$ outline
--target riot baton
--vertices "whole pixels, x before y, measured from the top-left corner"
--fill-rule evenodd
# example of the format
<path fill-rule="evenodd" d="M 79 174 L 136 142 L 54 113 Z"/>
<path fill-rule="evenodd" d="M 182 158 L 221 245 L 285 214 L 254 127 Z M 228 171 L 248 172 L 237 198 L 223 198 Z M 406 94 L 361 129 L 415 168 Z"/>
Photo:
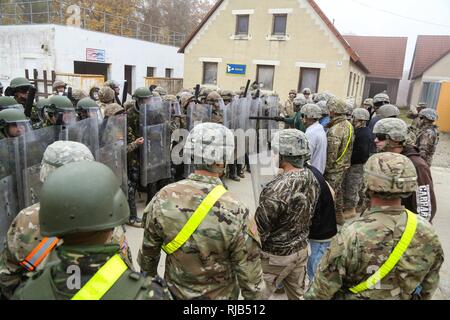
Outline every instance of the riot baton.
<path fill-rule="evenodd" d="M 126 102 L 128 90 L 128 82 L 126 79 L 124 82 L 122 96 L 122 107 L 123 107 L 125 102 Z"/>
<path fill-rule="evenodd" d="M 32 110 L 35 97 L 37 91 L 36 87 L 32 86 L 30 86 L 30 88 L 28 90 L 28 96 L 26 101 L 24 113 L 26 116 L 26 117 L 30 118 L 32 114 Z"/>

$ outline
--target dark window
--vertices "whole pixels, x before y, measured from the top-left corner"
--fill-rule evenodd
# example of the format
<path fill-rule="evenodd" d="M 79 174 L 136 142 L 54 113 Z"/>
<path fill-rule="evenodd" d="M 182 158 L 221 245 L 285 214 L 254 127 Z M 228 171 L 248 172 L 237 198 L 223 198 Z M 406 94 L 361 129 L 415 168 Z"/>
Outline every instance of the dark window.
<path fill-rule="evenodd" d="M 274 14 L 273 25 L 273 29 L 272 34 L 275 35 L 286 35 L 287 18 L 287 14 L 276 14 L 275 16 Z"/>
<path fill-rule="evenodd" d="M 209 84 L 216 85 L 217 83 L 217 77 L 218 63 L 207 62 L 203 62 L 203 84 Z"/>
<path fill-rule="evenodd" d="M 298 89 L 300 93 L 304 88 L 310 88 L 313 94 L 318 92 L 319 84 L 320 73 L 320 69 L 314 68 L 301 68 L 300 71 L 300 80 Z"/>
<path fill-rule="evenodd" d="M 348 85 L 347 96 L 351 95 L 350 94 L 351 84 L 352 84 L 353 72 L 350 72 Z"/>
<path fill-rule="evenodd" d="M 237 15 L 236 26 L 236 35 L 248 35 L 249 27 L 249 15 Z"/>
<path fill-rule="evenodd" d="M 274 76 L 275 67 L 274 66 L 264 65 L 258 65 L 257 68 L 257 76 L 256 81 L 263 84 L 263 90 L 273 90 Z"/>
<path fill-rule="evenodd" d="M 172 78 L 173 76 L 173 69 L 169 68 L 166 68 L 165 71 L 165 77 L 168 78 Z"/>
<path fill-rule="evenodd" d="M 147 77 L 154 77 L 155 75 L 155 69 L 157 68 L 153 67 L 147 67 Z"/>

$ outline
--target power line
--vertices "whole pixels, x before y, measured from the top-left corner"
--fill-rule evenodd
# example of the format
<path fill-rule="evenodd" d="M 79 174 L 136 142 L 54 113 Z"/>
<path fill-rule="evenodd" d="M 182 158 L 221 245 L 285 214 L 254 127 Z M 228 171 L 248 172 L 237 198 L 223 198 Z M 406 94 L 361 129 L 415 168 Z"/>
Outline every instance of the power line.
<path fill-rule="evenodd" d="M 372 6 L 361 2 L 357 0 L 349 0 L 351 1 L 362 6 L 379 11 L 395 16 L 399 17 L 413 21 L 426 24 L 437 26 L 446 28 L 450 28 L 450 25 L 446 25 L 432 22 L 419 19 L 402 15 L 394 12 Z"/>

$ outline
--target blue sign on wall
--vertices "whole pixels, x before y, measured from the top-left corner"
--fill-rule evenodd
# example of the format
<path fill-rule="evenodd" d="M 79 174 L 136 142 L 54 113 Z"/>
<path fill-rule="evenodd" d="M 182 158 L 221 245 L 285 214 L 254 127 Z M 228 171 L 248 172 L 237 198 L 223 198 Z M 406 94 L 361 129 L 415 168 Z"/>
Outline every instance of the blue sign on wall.
<path fill-rule="evenodd" d="M 227 64 L 227 74 L 245 75 L 246 73 L 246 65 L 234 64 Z"/>

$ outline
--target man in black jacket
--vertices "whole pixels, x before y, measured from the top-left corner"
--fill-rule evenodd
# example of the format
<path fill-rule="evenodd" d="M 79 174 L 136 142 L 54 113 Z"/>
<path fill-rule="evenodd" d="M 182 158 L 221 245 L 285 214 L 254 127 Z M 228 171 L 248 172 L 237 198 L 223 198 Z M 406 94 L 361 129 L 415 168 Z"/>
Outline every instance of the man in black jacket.
<path fill-rule="evenodd" d="M 319 183 L 320 189 L 319 197 L 316 205 L 309 232 L 309 238 L 311 253 L 308 258 L 307 267 L 307 272 L 310 282 L 313 281 L 316 269 L 320 262 L 322 257 L 328 248 L 332 239 L 337 233 L 337 226 L 334 201 L 334 192 L 318 169 L 312 166 L 308 165 L 305 167 L 312 171 L 316 179 Z"/>
<path fill-rule="evenodd" d="M 363 167 L 370 155 L 370 146 L 373 142 L 372 134 L 370 130 L 366 125 L 370 118 L 370 114 L 366 109 L 360 108 L 356 108 L 353 112 L 352 117 L 352 121 L 355 131 L 355 140 L 353 146 L 353 151 L 351 161 L 351 167 L 346 171 L 343 184 L 344 194 L 344 208 L 343 217 L 345 221 L 355 218 L 357 215 L 356 209 L 360 200 L 364 203 L 364 199 L 360 199 L 362 194 L 361 190 L 363 189 Z"/>

